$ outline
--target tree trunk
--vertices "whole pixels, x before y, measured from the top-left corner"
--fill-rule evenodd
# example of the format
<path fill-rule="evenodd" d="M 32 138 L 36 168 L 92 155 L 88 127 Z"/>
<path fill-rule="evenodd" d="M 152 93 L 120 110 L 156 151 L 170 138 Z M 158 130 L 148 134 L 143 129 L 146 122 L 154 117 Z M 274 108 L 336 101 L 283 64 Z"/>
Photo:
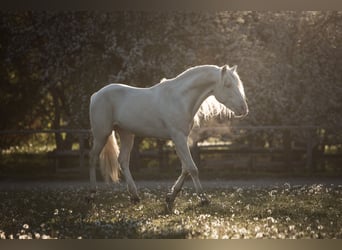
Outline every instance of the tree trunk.
<path fill-rule="evenodd" d="M 53 89 L 51 89 L 51 94 L 53 99 L 54 109 L 54 115 L 53 124 L 52 128 L 57 130 L 61 129 L 61 123 L 60 125 L 62 113 L 61 112 L 61 106 L 60 104 L 58 92 Z M 63 140 L 62 134 L 56 131 L 55 136 L 56 150 L 72 150 L 73 136 L 72 134 L 66 134 L 65 140 L 64 138 Z"/>

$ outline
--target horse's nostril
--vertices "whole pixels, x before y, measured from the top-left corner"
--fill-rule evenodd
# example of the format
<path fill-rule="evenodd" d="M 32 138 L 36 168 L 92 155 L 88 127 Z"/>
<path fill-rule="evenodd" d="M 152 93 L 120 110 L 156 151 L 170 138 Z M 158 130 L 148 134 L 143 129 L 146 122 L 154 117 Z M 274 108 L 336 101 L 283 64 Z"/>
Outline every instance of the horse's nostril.
<path fill-rule="evenodd" d="M 242 118 L 247 116 L 249 112 L 249 111 L 248 107 L 244 106 L 241 106 L 239 110 L 237 111 L 239 112 L 235 112 L 235 117 L 239 117 Z"/>

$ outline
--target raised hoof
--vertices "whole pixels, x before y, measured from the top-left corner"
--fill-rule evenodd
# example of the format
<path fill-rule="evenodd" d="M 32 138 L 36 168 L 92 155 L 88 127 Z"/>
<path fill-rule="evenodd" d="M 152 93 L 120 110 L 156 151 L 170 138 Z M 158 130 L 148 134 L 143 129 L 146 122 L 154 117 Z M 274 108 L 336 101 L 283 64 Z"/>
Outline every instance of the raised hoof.
<path fill-rule="evenodd" d="M 140 198 L 138 197 L 131 197 L 130 200 L 134 205 L 138 204 L 140 202 Z"/>

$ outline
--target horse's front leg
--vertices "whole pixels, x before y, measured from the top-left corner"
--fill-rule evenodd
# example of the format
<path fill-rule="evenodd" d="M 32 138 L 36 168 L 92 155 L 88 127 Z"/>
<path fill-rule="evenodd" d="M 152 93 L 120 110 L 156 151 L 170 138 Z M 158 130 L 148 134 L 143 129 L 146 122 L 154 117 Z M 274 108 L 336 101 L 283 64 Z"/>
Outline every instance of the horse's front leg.
<path fill-rule="evenodd" d="M 120 129 L 118 131 L 120 138 L 121 146 L 120 150 L 119 157 L 118 159 L 127 184 L 128 190 L 131 196 L 131 201 L 135 204 L 141 201 L 138 195 L 137 189 L 129 169 L 130 153 L 132 149 L 134 141 L 134 135 L 126 131 Z"/>
<path fill-rule="evenodd" d="M 204 192 L 201 184 L 199 179 L 199 175 L 197 167 L 192 158 L 188 144 L 188 137 L 181 133 L 178 133 L 173 139 L 174 143 L 175 143 L 177 155 L 178 155 L 182 162 L 182 173 L 176 182 L 172 190 L 171 194 L 166 197 L 173 201 L 180 190 L 184 182 L 186 175 L 189 174 L 193 181 L 197 195 L 199 196 L 202 205 L 209 204 L 209 200 Z"/>
<path fill-rule="evenodd" d="M 186 171 L 184 171 L 185 168 L 183 167 L 184 163 L 182 161 L 182 171 L 181 175 L 180 175 L 175 183 L 171 189 L 170 193 L 167 194 L 166 199 L 167 208 L 170 212 L 173 206 L 174 201 L 177 195 L 180 191 L 188 174 Z"/>

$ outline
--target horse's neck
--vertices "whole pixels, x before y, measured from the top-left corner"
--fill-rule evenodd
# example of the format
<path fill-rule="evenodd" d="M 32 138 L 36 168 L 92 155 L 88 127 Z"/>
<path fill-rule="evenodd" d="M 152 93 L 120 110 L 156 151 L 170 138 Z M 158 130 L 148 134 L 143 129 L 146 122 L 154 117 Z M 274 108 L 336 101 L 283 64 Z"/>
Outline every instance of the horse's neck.
<path fill-rule="evenodd" d="M 207 68 L 209 69 L 204 69 L 193 75 L 184 78 L 179 80 L 178 88 L 177 89 L 178 93 L 186 105 L 186 109 L 192 116 L 194 116 L 205 99 L 212 95 L 218 77 L 217 68 Z"/>

